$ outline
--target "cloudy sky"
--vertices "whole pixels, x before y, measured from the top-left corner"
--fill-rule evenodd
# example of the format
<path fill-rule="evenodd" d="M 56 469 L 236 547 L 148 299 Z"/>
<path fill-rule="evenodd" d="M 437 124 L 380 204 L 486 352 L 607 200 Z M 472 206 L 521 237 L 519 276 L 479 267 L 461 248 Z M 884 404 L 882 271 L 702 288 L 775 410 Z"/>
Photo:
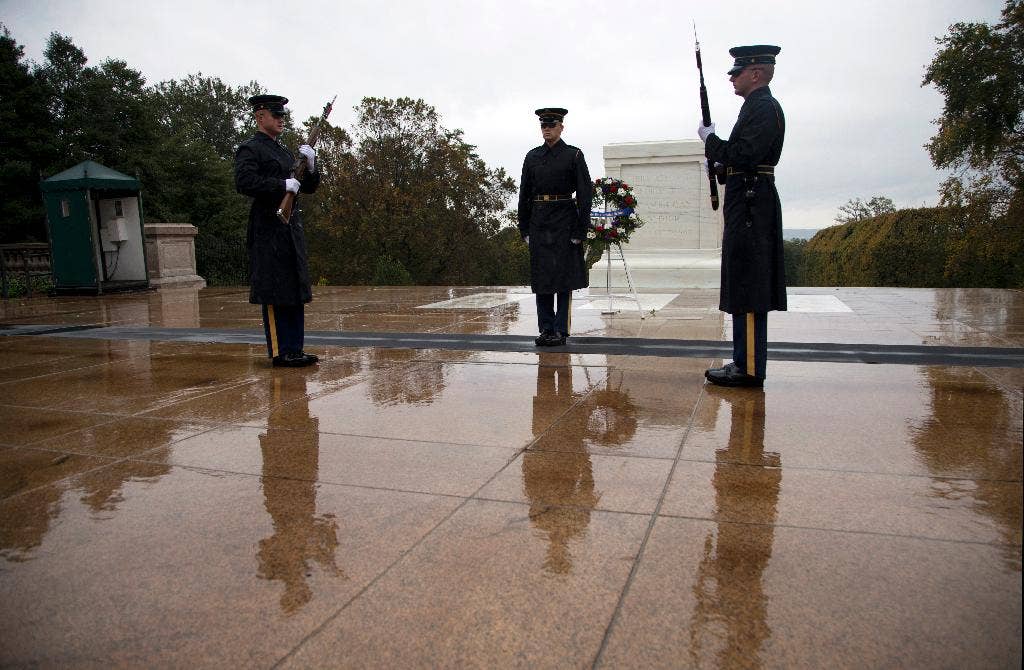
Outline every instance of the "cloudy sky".
<path fill-rule="evenodd" d="M 54 31 L 70 36 L 94 64 L 115 57 L 142 71 L 150 83 L 201 72 L 237 86 L 252 80 L 291 99 L 290 108 L 300 119 L 317 113 L 333 93 L 339 96 L 331 122 L 347 127 L 355 117 L 352 108 L 363 96 L 420 97 L 438 109 L 447 128 L 460 128 L 490 166 L 502 167 L 518 180 L 525 151 L 541 142 L 534 109 L 545 105 L 569 108 L 563 139 L 584 149 L 593 177 L 603 176 L 602 147 L 608 143 L 694 139 L 699 116 L 698 83 L 693 51 L 693 21 L 699 30 L 712 114 L 720 135 L 728 134 L 742 101 L 734 95 L 725 73 L 730 66 L 729 46 L 764 43 L 782 46 L 772 90 L 787 114 L 786 146 L 777 172 L 786 229 L 830 226 L 840 205 L 855 197 L 888 196 L 900 207 L 934 205 L 943 176 L 934 169 L 923 146 L 933 134 L 943 101 L 933 87 L 921 88 L 924 71 L 936 51 L 935 39 L 958 21 L 996 22 L 1004 2 L 979 0 L 694 2 L 672 1 L 365 0 L 217 1 L 0 0 L 0 18 L 32 60 L 40 61 L 47 36 Z"/>

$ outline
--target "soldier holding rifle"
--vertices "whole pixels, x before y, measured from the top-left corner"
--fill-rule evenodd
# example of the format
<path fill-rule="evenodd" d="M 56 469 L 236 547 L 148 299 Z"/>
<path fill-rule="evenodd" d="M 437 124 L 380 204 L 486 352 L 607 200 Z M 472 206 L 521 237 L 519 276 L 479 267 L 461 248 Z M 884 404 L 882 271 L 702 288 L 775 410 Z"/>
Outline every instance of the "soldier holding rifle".
<path fill-rule="evenodd" d="M 725 172 L 724 229 L 721 268 L 720 310 L 731 314 L 733 325 L 733 360 L 722 367 L 706 370 L 705 377 L 712 383 L 724 386 L 763 386 L 766 373 L 767 343 L 767 313 L 772 310 L 785 311 L 787 306 L 784 270 L 781 207 L 774 181 L 774 169 L 780 158 L 785 132 L 785 120 L 781 106 L 773 96 L 768 85 L 773 76 L 778 46 L 758 45 L 730 48 L 735 61 L 728 73 L 736 94 L 745 99 L 728 141 L 715 135 L 714 124 L 699 123 L 698 133 L 705 146 L 705 154 L 709 161 L 720 164 Z"/>
<path fill-rule="evenodd" d="M 312 300 L 305 235 L 298 208 L 291 209 L 283 221 L 277 214 L 287 194 L 315 193 L 320 181 L 320 174 L 316 169 L 315 151 L 308 143 L 298 147 L 305 170 L 294 170 L 292 153 L 277 140 L 284 129 L 285 105 L 289 99 L 276 95 L 258 95 L 250 98 L 258 133 L 238 147 L 235 159 L 235 181 L 238 192 L 253 198 L 247 234 L 247 245 L 250 262 L 250 304 L 261 304 L 269 357 L 275 367 L 302 367 L 315 364 L 319 358 L 303 351 L 304 323 L 304 304 Z"/>

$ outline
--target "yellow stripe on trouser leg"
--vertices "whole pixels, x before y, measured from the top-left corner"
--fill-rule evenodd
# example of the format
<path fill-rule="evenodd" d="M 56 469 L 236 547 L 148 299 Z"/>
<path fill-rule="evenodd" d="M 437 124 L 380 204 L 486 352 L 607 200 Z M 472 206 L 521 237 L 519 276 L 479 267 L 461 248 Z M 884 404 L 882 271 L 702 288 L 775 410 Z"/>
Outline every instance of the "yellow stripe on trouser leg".
<path fill-rule="evenodd" d="M 267 305 L 268 326 L 268 330 L 270 334 L 272 358 L 280 355 L 276 329 L 276 322 L 273 305 Z"/>
<path fill-rule="evenodd" d="M 755 358 L 755 317 L 754 313 L 746 313 L 746 373 L 749 375 L 756 375 Z"/>

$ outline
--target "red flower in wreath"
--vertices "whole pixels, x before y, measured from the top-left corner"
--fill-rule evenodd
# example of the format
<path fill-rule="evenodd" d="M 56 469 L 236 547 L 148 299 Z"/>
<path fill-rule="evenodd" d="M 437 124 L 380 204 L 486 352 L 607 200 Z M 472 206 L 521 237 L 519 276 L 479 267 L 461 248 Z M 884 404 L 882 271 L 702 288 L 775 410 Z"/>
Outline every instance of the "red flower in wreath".
<path fill-rule="evenodd" d="M 632 207 L 636 202 L 632 195 L 626 195 L 623 201 L 625 205 Z"/>

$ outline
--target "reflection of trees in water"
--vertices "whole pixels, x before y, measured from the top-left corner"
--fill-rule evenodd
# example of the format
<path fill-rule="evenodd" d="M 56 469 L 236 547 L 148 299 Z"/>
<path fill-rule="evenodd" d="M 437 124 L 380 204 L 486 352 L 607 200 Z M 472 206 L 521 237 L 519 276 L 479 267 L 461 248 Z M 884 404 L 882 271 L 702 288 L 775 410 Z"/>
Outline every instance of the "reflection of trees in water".
<path fill-rule="evenodd" d="M 266 509 L 271 518 L 274 531 L 271 536 L 260 540 L 257 556 L 259 578 L 283 582 L 284 590 L 280 599 L 281 608 L 287 614 L 294 613 L 311 600 L 313 593 L 307 580 L 312 576 L 311 568 L 315 563 L 332 576 L 346 577 L 336 564 L 335 554 L 338 546 L 338 525 L 334 515 L 316 513 L 316 494 L 319 470 L 319 448 L 318 419 L 309 414 L 308 398 L 274 410 L 268 418 L 266 432 L 259 436 L 263 461 L 262 483 Z M 305 383 L 305 376 L 274 375 L 270 393 L 280 395 L 283 379 Z"/>
<path fill-rule="evenodd" d="M 1024 309 L 1024 293 L 1017 291 L 1000 291 L 988 289 L 942 289 L 934 291 L 935 301 L 935 320 L 940 328 L 946 328 L 952 331 L 963 324 L 986 332 L 997 337 L 1007 339 L 1012 342 L 1018 341 L 1020 335 L 1009 330 L 1019 328 L 1018 317 Z"/>
<path fill-rule="evenodd" d="M 446 371 L 448 365 L 470 361 L 479 356 L 479 352 L 455 349 L 439 351 L 408 349 L 395 349 L 373 348 L 367 354 L 366 361 L 370 371 L 370 397 L 375 404 L 383 406 L 398 404 L 429 404 L 441 395 L 446 386 Z M 481 314 L 478 310 L 437 310 L 452 318 L 452 325 L 444 330 L 463 335 L 486 334 L 504 334 L 508 332 L 510 324 L 518 319 L 519 303 L 514 303 L 489 309 Z M 420 363 L 412 362 L 418 359 L 427 359 L 439 354 L 436 361 L 424 360 Z M 456 297 L 454 292 L 450 292 L 449 299 Z"/>
<path fill-rule="evenodd" d="M 61 500 L 64 492 L 58 486 L 48 486 L 30 495 L 31 505 L 18 504 L 14 501 L 3 501 L 8 509 L 7 520 L 0 524 L 0 557 L 9 562 L 23 562 L 31 560 L 33 550 L 40 546 L 43 539 L 50 529 L 52 521 L 56 520 L 61 511 Z"/>
<path fill-rule="evenodd" d="M 707 656 L 700 650 L 704 644 L 715 644 L 718 648 L 716 665 L 720 667 L 761 667 L 760 648 L 772 636 L 767 617 L 768 599 L 764 591 L 763 576 L 772 554 L 774 530 L 781 479 L 780 454 L 764 451 L 765 401 L 763 389 L 709 392 L 708 399 L 719 398 L 730 407 L 731 421 L 728 445 L 716 451 L 716 468 L 712 483 L 715 493 L 717 526 L 708 533 L 694 588 L 696 602 L 691 629 L 691 655 L 694 665 Z"/>
<path fill-rule="evenodd" d="M 1020 555 L 1012 546 L 1018 542 L 1022 521 L 1020 500 L 1007 499 L 1007 479 L 1022 472 L 1022 401 L 981 377 L 972 368 L 928 367 L 921 371 L 930 388 L 931 416 L 912 426 L 913 444 L 925 465 L 934 473 L 931 495 L 957 504 L 970 499 L 973 510 L 994 522 L 1008 547 L 1004 557 L 1014 569 L 1020 570 Z M 969 409 L 969 427 L 965 425 L 965 409 Z"/>
<path fill-rule="evenodd" d="M 373 402 L 380 406 L 399 404 L 430 404 L 438 397 L 445 387 L 445 364 L 433 362 L 425 362 L 388 369 L 371 368 L 370 387 L 370 396 Z"/>
<path fill-rule="evenodd" d="M 145 460 L 124 460 L 113 466 L 97 468 L 73 478 L 67 483 L 52 484 L 26 494 L 25 500 L 32 503 L 18 506 L 12 520 L 17 522 L 17 526 L 0 525 L 0 556 L 12 562 L 30 560 L 32 551 L 41 545 L 46 535 L 63 510 L 64 498 L 80 492 L 79 499 L 95 516 L 111 516 L 124 500 L 124 486 L 131 481 L 155 481 L 172 470 L 167 463 L 171 448 L 164 446 L 145 453 Z M 154 421 L 146 432 L 147 440 L 155 444 L 168 444 L 176 438 L 174 425 L 163 421 Z M 104 430 L 102 425 L 67 437 L 68 441 L 75 440 L 72 447 L 83 451 L 97 444 L 97 431 Z M 69 459 L 67 454 L 52 453 L 53 464 L 57 465 Z"/>
<path fill-rule="evenodd" d="M 568 574 L 572 569 L 571 540 L 584 534 L 589 524 L 591 512 L 600 500 L 600 493 L 595 490 L 592 462 L 586 445 L 588 441 L 606 446 L 618 446 L 631 439 L 636 429 L 636 408 L 625 392 L 609 386 L 588 397 L 585 407 L 591 408 L 581 430 L 572 430 L 572 424 L 567 424 L 559 434 L 563 441 L 549 447 L 557 448 L 559 452 L 529 450 L 524 453 L 522 466 L 524 490 L 530 504 L 529 516 L 534 527 L 544 534 L 548 543 L 543 569 L 556 574 Z M 544 364 L 537 367 L 537 390 L 533 400 L 533 433 L 538 438 L 571 406 L 585 394 L 573 392 L 573 371 L 568 354 L 549 354 Z"/>

